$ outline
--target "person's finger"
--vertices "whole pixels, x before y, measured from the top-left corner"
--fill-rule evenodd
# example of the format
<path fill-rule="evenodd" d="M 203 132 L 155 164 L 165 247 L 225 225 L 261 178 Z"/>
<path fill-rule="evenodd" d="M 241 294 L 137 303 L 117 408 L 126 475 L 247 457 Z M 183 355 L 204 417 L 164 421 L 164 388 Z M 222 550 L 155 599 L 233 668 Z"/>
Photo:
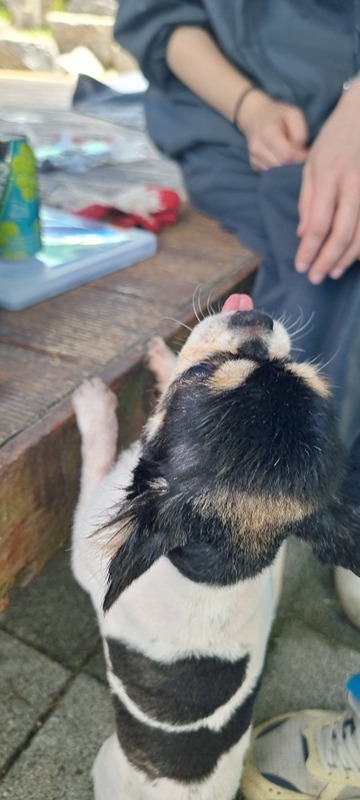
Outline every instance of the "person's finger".
<path fill-rule="evenodd" d="M 261 138 L 249 146 L 249 152 L 251 164 L 255 164 L 258 168 L 262 170 L 283 165 L 291 159 L 291 147 L 283 137 L 275 136 L 269 136 L 268 130 Z"/>
<path fill-rule="evenodd" d="M 336 264 L 329 273 L 330 278 L 336 279 L 340 278 L 348 268 L 360 259 L 360 217 L 357 222 L 357 226 L 352 241 Z"/>
<path fill-rule="evenodd" d="M 314 185 L 308 201 L 309 204 L 305 212 L 300 244 L 297 251 L 295 259 L 295 268 L 300 272 L 307 272 L 314 262 L 327 238 L 332 226 L 336 205 L 336 195 L 335 188 L 332 184 L 328 185 L 324 182 L 318 186 Z"/>
<path fill-rule="evenodd" d="M 304 160 L 307 151 L 301 146 L 289 138 L 289 132 L 284 118 L 279 116 L 276 122 L 274 122 L 263 131 L 261 137 L 261 145 L 267 151 L 268 155 L 272 160 L 271 166 L 278 166 Z"/>
<path fill-rule="evenodd" d="M 328 276 L 332 279 L 336 280 L 342 277 L 345 272 L 357 261 L 360 259 L 360 245 L 348 247 L 342 258 L 330 272 Z"/>
<path fill-rule="evenodd" d="M 309 279 L 312 283 L 319 283 L 338 266 L 349 266 L 352 261 L 346 260 L 350 258 L 353 252 L 356 258 L 356 253 L 359 249 L 360 243 L 357 237 L 360 218 L 360 198 L 355 201 L 345 186 L 333 219 L 333 223 L 330 234 L 324 244 L 312 265 L 308 275 Z M 349 251 L 349 255 L 345 254 Z"/>
<path fill-rule="evenodd" d="M 313 192 L 313 183 L 311 170 L 305 164 L 302 175 L 301 189 L 300 190 L 298 205 L 299 217 L 299 222 L 297 230 L 297 234 L 300 238 L 303 234 L 308 220 L 309 209 L 311 205 L 311 201 Z"/>
<path fill-rule="evenodd" d="M 284 121 L 287 132 L 287 137 L 297 149 L 305 149 L 306 143 L 307 145 L 309 135 L 307 123 L 304 114 L 298 109 L 289 109 L 288 113 L 285 116 Z"/>
<path fill-rule="evenodd" d="M 249 155 L 249 158 L 250 164 L 252 168 L 255 172 L 262 172 L 266 170 L 267 166 L 261 161 L 256 158 Z"/>
<path fill-rule="evenodd" d="M 293 163 L 298 153 L 298 152 L 284 136 L 275 136 L 264 141 L 263 148 L 267 155 L 267 159 L 268 167 L 282 166 L 286 164 Z"/>
<path fill-rule="evenodd" d="M 258 152 L 249 151 L 249 160 L 252 167 L 255 171 L 263 171 L 267 170 L 271 166 L 276 166 L 269 163 L 269 157 L 266 151 L 260 148 Z"/>

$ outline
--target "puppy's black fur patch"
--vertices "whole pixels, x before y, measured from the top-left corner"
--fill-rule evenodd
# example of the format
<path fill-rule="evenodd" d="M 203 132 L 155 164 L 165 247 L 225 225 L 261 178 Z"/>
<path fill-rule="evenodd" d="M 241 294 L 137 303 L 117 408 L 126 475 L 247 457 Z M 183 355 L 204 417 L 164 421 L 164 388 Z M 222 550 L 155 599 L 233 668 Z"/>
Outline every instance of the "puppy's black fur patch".
<path fill-rule="evenodd" d="M 107 643 L 113 672 L 121 681 L 129 698 L 148 716 L 162 722 L 174 724 L 187 724 L 209 716 L 219 707 L 225 704 L 242 684 L 245 677 L 249 659 L 247 655 L 234 662 L 213 657 L 183 658 L 169 664 L 153 660 L 127 646 L 121 641 L 108 639 Z"/>
<path fill-rule="evenodd" d="M 207 728 L 189 732 L 169 732 L 146 725 L 131 715 L 119 698 L 115 694 L 114 699 L 118 736 L 122 749 L 131 763 L 153 780 L 166 777 L 184 783 L 203 780 L 209 776 L 214 769 L 220 757 L 239 741 L 250 725 L 254 703 L 259 686 L 257 685 L 242 704 L 236 710 L 227 724 L 222 727 L 220 731 L 212 731 Z"/>

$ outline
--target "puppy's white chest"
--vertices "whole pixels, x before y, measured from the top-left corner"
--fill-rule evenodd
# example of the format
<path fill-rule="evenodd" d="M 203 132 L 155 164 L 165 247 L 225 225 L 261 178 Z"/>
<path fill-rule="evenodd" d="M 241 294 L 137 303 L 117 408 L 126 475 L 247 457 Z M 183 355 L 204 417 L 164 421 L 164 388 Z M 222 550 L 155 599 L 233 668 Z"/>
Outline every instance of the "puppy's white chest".
<path fill-rule="evenodd" d="M 232 660 L 247 652 L 259 649 L 263 652 L 272 620 L 274 609 L 274 595 L 271 567 L 255 578 L 229 587 L 215 587 L 191 581 L 181 575 L 168 559 L 162 557 L 152 568 L 129 588 L 110 609 L 103 621 L 103 635 L 115 638 L 120 637 L 131 646 L 145 653 L 153 659 L 171 661 L 185 654 L 209 654 Z"/>

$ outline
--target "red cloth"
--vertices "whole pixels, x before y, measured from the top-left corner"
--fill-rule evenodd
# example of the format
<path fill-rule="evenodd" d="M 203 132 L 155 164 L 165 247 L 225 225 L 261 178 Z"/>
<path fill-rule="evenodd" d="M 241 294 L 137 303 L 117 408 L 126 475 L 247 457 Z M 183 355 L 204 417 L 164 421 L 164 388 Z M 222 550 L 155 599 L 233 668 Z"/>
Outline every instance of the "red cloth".
<path fill-rule="evenodd" d="M 158 198 L 159 211 L 151 212 L 147 215 L 141 215 L 135 212 L 124 212 L 112 206 L 92 205 L 85 207 L 76 213 L 80 216 L 93 219 L 124 228 L 139 227 L 144 228 L 152 232 L 156 233 L 165 225 L 171 225 L 177 222 L 179 216 L 180 206 L 180 197 L 174 190 L 158 187 L 145 187 L 150 189 L 152 194 L 156 191 Z"/>

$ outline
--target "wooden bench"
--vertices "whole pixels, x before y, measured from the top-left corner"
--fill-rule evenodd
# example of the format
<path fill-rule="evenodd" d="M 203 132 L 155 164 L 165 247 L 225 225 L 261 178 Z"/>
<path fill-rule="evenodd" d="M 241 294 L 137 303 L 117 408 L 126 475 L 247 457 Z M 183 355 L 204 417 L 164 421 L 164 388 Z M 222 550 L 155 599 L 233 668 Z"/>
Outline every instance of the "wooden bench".
<path fill-rule="evenodd" d="M 21 312 L 0 311 L 0 362 L 1 366 L 0 435 L 0 595 L 4 607 L 11 585 L 28 582 L 69 535 L 78 490 L 80 462 L 79 439 L 71 404 L 71 393 L 84 378 L 98 374 L 115 390 L 119 398 L 120 446 L 126 445 L 138 435 L 153 403 L 152 379 L 145 367 L 146 342 L 156 332 L 173 344 L 183 335 L 183 325 L 193 325 L 196 313 L 206 313 L 208 303 L 215 307 L 232 291 L 248 289 L 259 260 L 254 254 L 242 247 L 234 236 L 221 231 L 216 223 L 200 215 L 185 204 L 179 224 L 160 233 L 158 253 L 155 257 Z"/>

